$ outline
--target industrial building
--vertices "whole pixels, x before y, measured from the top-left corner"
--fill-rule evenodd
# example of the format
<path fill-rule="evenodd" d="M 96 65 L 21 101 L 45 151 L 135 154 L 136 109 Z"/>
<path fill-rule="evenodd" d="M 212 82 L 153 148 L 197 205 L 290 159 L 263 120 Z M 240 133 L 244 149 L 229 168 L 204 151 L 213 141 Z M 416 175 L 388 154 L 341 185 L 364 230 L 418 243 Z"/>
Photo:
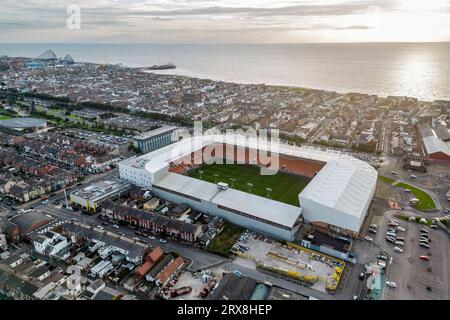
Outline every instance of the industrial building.
<path fill-rule="evenodd" d="M 141 134 L 133 137 L 134 142 L 134 146 L 140 150 L 141 152 L 146 153 L 153 151 L 168 145 L 172 143 L 172 132 L 177 129 L 177 127 L 171 126 L 165 126 Z"/>
<path fill-rule="evenodd" d="M 309 148 L 294 147 L 289 145 L 261 142 L 259 138 L 251 138 L 235 135 L 232 139 L 218 135 L 209 135 L 196 140 L 185 139 L 142 156 L 128 159 L 118 164 L 120 178 L 135 185 L 149 189 L 155 196 L 180 204 L 186 204 L 199 211 L 210 215 L 222 217 L 235 224 L 281 239 L 292 241 L 302 222 L 313 223 L 325 229 L 349 236 L 356 236 L 360 229 L 375 191 L 377 178 L 377 172 L 372 166 L 353 157 L 335 152 L 327 152 Z M 193 157 L 196 152 L 219 145 L 219 148 L 230 144 L 238 148 L 269 152 L 275 149 L 284 162 L 293 168 L 291 173 L 314 177 L 298 196 L 300 204 L 292 205 L 226 187 L 220 183 L 211 183 L 186 176 L 176 171 L 176 164 L 180 159 Z M 211 157 L 219 159 L 219 155 Z"/>
<path fill-rule="evenodd" d="M 418 130 L 422 139 L 423 151 L 426 160 L 432 162 L 446 164 L 450 164 L 450 135 L 449 130 L 445 127 L 441 126 L 431 127 L 427 126 L 419 125 Z"/>
<path fill-rule="evenodd" d="M 84 210 L 89 211 L 96 212 L 104 202 L 108 199 L 115 199 L 127 194 L 131 187 L 129 183 L 119 180 L 105 180 L 93 184 L 89 186 L 82 189 L 77 190 L 70 193 L 70 203 Z"/>

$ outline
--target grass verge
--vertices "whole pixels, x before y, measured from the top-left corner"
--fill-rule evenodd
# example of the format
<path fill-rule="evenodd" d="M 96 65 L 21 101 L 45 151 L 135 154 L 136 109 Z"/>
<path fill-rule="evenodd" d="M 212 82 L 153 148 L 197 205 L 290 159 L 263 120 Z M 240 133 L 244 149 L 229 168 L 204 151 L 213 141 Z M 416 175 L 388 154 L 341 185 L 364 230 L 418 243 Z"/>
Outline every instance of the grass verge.
<path fill-rule="evenodd" d="M 414 196 L 416 198 L 420 201 L 418 203 L 415 208 L 421 211 L 425 211 L 432 210 L 436 208 L 436 206 L 431 196 L 424 191 L 414 187 L 405 183 L 400 182 L 394 185 L 397 187 L 411 190 L 411 192 Z"/>
<path fill-rule="evenodd" d="M 245 229 L 239 226 L 227 222 L 224 227 L 222 231 L 211 241 L 207 248 L 208 251 L 224 256 L 228 257 L 230 252 L 229 251 Z"/>

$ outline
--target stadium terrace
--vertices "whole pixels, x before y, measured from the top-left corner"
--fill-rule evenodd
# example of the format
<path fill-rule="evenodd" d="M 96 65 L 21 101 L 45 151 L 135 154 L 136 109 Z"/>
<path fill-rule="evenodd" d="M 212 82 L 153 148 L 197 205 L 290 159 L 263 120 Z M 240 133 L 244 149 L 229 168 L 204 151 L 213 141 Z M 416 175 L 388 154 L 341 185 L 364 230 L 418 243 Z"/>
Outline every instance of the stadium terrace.
<path fill-rule="evenodd" d="M 334 152 L 326 152 L 304 147 L 296 147 L 281 143 L 236 134 L 232 136 L 212 135 L 205 136 L 201 139 L 186 138 L 172 144 L 139 157 L 130 158 L 119 163 L 119 174 L 120 178 L 138 186 L 150 189 L 158 197 L 180 204 L 186 204 L 197 210 L 213 216 L 220 216 L 233 223 L 283 240 L 292 241 L 302 223 L 310 223 L 322 229 L 353 237 L 358 235 L 374 194 L 377 180 L 377 172 L 373 167 L 362 161 L 346 155 Z M 275 196 L 270 184 L 262 190 L 267 190 L 267 196 L 252 191 L 260 186 L 242 180 L 242 185 L 248 185 L 248 189 L 229 187 L 229 181 L 237 183 L 247 174 L 239 166 L 254 166 L 274 170 L 268 181 L 277 186 L 282 185 L 287 191 L 291 185 L 283 186 L 283 180 L 276 181 L 278 174 L 307 179 L 308 183 L 296 194 L 295 205 L 287 201 L 281 201 L 270 195 L 271 190 Z M 212 159 L 219 163 L 236 162 L 236 178 L 222 176 L 214 173 L 214 182 L 188 176 L 193 173 L 207 171 Z M 277 163 L 277 168 L 266 162 L 268 158 Z M 261 154 L 267 157 L 262 159 Z"/>

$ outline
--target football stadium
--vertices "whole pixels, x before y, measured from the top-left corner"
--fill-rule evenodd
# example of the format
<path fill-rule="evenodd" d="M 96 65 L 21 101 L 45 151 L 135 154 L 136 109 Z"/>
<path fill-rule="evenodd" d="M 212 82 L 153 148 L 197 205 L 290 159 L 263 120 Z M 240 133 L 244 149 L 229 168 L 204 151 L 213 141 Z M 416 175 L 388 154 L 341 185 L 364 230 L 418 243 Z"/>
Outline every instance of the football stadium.
<path fill-rule="evenodd" d="M 377 173 L 373 167 L 362 161 L 343 154 L 272 142 L 258 138 L 251 138 L 241 135 L 228 136 L 208 135 L 201 138 L 187 138 L 139 157 L 130 158 L 119 163 L 119 174 L 120 178 L 133 184 L 150 189 L 157 197 L 181 204 L 186 204 L 199 211 L 210 215 L 222 217 L 235 224 L 284 240 L 292 241 L 301 223 L 309 223 L 326 232 L 332 232 L 352 237 L 357 236 L 375 192 Z"/>

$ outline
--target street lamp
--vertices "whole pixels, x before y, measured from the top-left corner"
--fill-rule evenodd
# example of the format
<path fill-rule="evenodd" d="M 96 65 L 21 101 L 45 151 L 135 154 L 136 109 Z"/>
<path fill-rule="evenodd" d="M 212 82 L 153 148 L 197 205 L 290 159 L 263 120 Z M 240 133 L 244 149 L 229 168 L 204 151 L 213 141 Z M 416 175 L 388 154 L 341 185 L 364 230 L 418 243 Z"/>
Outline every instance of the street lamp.
<path fill-rule="evenodd" d="M 251 188 L 252 190 L 253 184 L 252 183 L 247 183 L 249 193 L 251 193 Z"/>
<path fill-rule="evenodd" d="M 270 192 L 273 190 L 271 188 L 267 187 L 266 189 L 267 193 L 267 197 L 270 198 Z"/>
<path fill-rule="evenodd" d="M 229 178 L 229 179 L 231 182 L 231 186 L 233 189 L 234 183 L 236 180 L 233 178 Z"/>
<path fill-rule="evenodd" d="M 217 174 L 213 174 L 213 175 L 215 178 L 215 183 L 217 183 L 217 178 L 220 176 Z"/>
<path fill-rule="evenodd" d="M 205 173 L 201 170 L 199 170 L 200 178 L 201 180 L 202 178 L 202 174 Z"/>

